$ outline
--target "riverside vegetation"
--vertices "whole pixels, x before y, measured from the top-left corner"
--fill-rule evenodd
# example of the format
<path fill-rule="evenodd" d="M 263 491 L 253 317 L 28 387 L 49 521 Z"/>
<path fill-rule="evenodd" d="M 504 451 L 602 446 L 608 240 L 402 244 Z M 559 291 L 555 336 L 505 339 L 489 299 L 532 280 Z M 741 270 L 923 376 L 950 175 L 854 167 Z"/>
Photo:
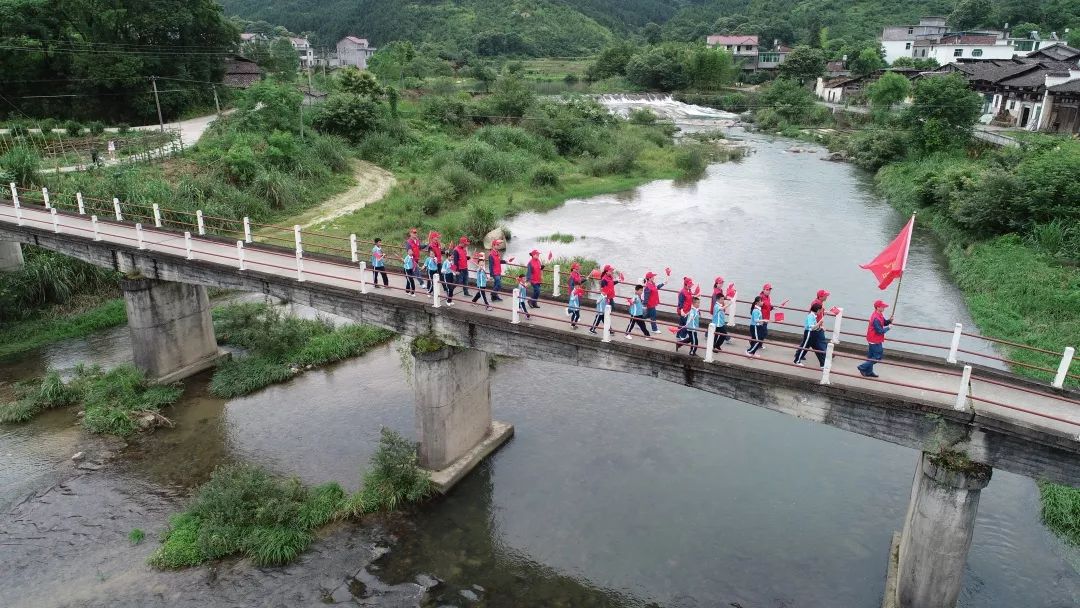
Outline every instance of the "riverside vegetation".
<path fill-rule="evenodd" d="M 425 471 L 419 467 L 415 446 L 393 431 L 383 428 L 379 446 L 362 478 L 361 490 L 350 496 L 335 481 L 306 489 L 297 478 L 277 479 L 261 469 L 248 465 L 219 466 L 208 482 L 199 488 L 187 510 L 171 518 L 168 528 L 162 536 L 162 546 L 148 559 L 151 565 L 164 569 L 185 568 L 240 553 L 260 566 L 281 565 L 295 560 L 314 539 L 314 531 L 333 520 L 359 517 L 370 513 L 395 510 L 427 498 L 433 493 L 433 487 Z"/>

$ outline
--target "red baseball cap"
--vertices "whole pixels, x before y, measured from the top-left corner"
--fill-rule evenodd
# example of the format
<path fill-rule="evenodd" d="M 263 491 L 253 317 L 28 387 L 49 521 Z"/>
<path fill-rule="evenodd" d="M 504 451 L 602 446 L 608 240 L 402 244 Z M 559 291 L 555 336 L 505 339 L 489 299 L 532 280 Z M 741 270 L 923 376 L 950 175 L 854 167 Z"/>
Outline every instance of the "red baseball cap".
<path fill-rule="evenodd" d="M 656 274 L 650 271 L 645 274 L 645 278 L 646 280 L 656 277 L 654 276 L 658 276 Z"/>
<path fill-rule="evenodd" d="M 613 270 L 615 268 L 609 264 L 605 264 L 602 270 L 603 274 Z"/>
<path fill-rule="evenodd" d="M 412 233 L 417 233 L 418 229 L 414 227 L 415 228 L 410 228 L 409 232 Z"/>
<path fill-rule="evenodd" d="M 573 262 L 571 265 L 571 270 L 575 270 L 580 269 L 580 264 L 577 262 Z"/>
<path fill-rule="evenodd" d="M 683 280 L 684 285 L 688 285 L 693 283 L 693 279 L 691 277 L 685 276 L 684 275 Z"/>
<path fill-rule="evenodd" d="M 772 289 L 772 285 L 769 283 L 765 283 L 762 289 L 764 291 L 770 290 Z"/>
<path fill-rule="evenodd" d="M 830 292 L 824 289 L 822 289 L 817 292 L 817 298 L 820 299 L 827 297 L 832 294 L 830 294 Z"/>
<path fill-rule="evenodd" d="M 883 301 L 879 299 L 874 302 L 874 308 L 888 308 L 889 306 L 888 304 Z"/>
<path fill-rule="evenodd" d="M 721 276 L 717 276 L 714 280 L 714 286 L 718 283 L 722 283 L 724 282 L 724 278 Z"/>
<path fill-rule="evenodd" d="M 540 251 L 535 249 L 531 251 L 530 251 L 529 255 L 531 256 L 540 254 Z"/>
<path fill-rule="evenodd" d="M 497 246 L 502 244 L 504 242 L 500 239 L 493 239 L 491 245 L 493 247 L 497 247 Z"/>
<path fill-rule="evenodd" d="M 468 238 L 464 236 L 460 237 L 459 242 L 466 245 L 470 242 Z"/>

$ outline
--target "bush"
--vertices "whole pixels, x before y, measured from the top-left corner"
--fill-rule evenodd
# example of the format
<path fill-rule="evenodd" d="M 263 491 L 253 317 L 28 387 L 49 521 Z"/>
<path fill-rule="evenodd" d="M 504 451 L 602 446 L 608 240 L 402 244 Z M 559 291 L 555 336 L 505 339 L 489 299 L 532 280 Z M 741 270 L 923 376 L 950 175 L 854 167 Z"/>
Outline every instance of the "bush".
<path fill-rule="evenodd" d="M 451 187 L 453 191 L 455 199 L 459 200 L 467 195 L 479 192 L 484 186 L 483 181 L 475 174 L 457 162 L 452 162 L 443 166 L 439 171 L 438 176 L 445 180 Z"/>
<path fill-rule="evenodd" d="M 656 114 L 651 110 L 647 108 L 639 108 L 630 112 L 628 119 L 631 124 L 644 125 L 651 125 L 656 123 L 658 118 Z"/>
<path fill-rule="evenodd" d="M 535 187 L 548 187 L 557 188 L 560 184 L 560 177 L 557 169 L 550 165 L 539 165 L 533 172 L 530 178 L 530 184 Z"/>
<path fill-rule="evenodd" d="M 885 165 L 905 157 L 908 147 L 908 141 L 906 135 L 900 131 L 874 129 L 856 133 L 849 138 L 847 145 L 847 150 L 853 163 L 861 168 L 874 171 Z"/>
<path fill-rule="evenodd" d="M 131 126 L 126 123 L 120 123 L 117 125 L 118 133 L 121 134 L 128 134 L 131 130 Z"/>
<path fill-rule="evenodd" d="M 382 120 L 382 109 L 380 104 L 368 97 L 351 94 L 336 94 L 329 97 L 312 120 L 313 127 L 321 132 L 340 136 L 354 143 L 361 141 L 367 134 L 377 130 Z"/>
<path fill-rule="evenodd" d="M 682 144 L 679 148 L 675 161 L 676 166 L 687 176 L 694 176 L 699 175 L 704 172 L 708 165 L 708 156 L 703 144 Z"/>
<path fill-rule="evenodd" d="M 524 151 L 545 159 L 552 159 L 557 156 L 557 152 L 552 142 L 545 138 L 539 137 L 519 127 L 496 125 L 482 127 L 474 134 L 475 138 L 490 145 L 496 149 L 505 152 Z"/>
<path fill-rule="evenodd" d="M 361 139 L 357 146 L 358 154 L 360 158 L 384 167 L 392 166 L 395 154 L 399 147 L 399 142 L 392 135 L 382 132 L 376 132 L 368 134 Z"/>
<path fill-rule="evenodd" d="M 468 140 L 453 152 L 453 158 L 463 166 L 484 178 L 490 181 L 506 183 L 515 181 L 522 173 L 526 164 L 520 156 L 511 153 L 499 151 L 489 144 L 474 140 Z"/>
<path fill-rule="evenodd" d="M 103 290 L 111 286 L 115 287 L 118 274 L 58 253 L 30 246 L 24 246 L 24 266 L 18 271 L 0 274 L 0 322 L 23 318 L 45 306 L 66 303 L 78 294 Z"/>
<path fill-rule="evenodd" d="M 332 136 L 321 136 L 312 138 L 312 154 L 326 164 L 332 172 L 342 173 L 350 170 L 350 152 L 347 142 L 340 138 Z"/>
<path fill-rule="evenodd" d="M 612 150 L 589 163 L 588 168 L 590 174 L 594 176 L 600 176 L 616 174 L 630 174 L 636 167 L 638 158 L 642 149 L 641 141 L 624 137 L 617 142 Z"/>
<path fill-rule="evenodd" d="M 23 146 L 14 146 L 0 157 L 0 170 L 7 174 L 10 180 L 27 187 L 41 185 L 43 180 L 39 172 L 41 158 L 33 149 Z"/>
<path fill-rule="evenodd" d="M 420 103 L 422 116 L 428 121 L 449 126 L 462 127 L 471 122 L 470 113 L 467 102 L 457 98 L 438 95 L 429 95 L 422 98 Z"/>
<path fill-rule="evenodd" d="M 359 493 L 350 500 L 347 510 L 353 515 L 381 511 L 393 511 L 403 504 L 422 501 L 433 493 L 433 487 L 427 473 L 419 465 L 415 444 L 407 440 L 391 429 L 383 428 L 378 449 L 371 459 L 371 467 L 362 475 L 362 487 Z"/>
<path fill-rule="evenodd" d="M 49 371 L 45 376 L 39 379 L 20 382 L 13 384 L 14 401 L 0 404 L 0 423 L 14 423 L 27 421 L 46 409 L 61 407 L 73 404 L 78 399 L 78 394 L 65 385 L 56 371 Z"/>
<path fill-rule="evenodd" d="M 69 120 L 64 123 L 64 129 L 69 136 L 73 137 L 77 137 L 82 133 L 83 129 L 83 125 L 76 121 L 72 120 Z"/>
<path fill-rule="evenodd" d="M 464 228 L 466 235 L 477 241 L 482 240 L 485 235 L 495 229 L 498 225 L 498 218 L 494 209 L 489 205 L 478 203 L 474 203 L 468 207 L 466 222 Z"/>
<path fill-rule="evenodd" d="M 238 144 L 229 148 L 223 159 L 224 172 L 227 179 L 238 186 L 251 185 L 263 170 L 252 148 L 245 144 Z"/>
<path fill-rule="evenodd" d="M 82 420 L 83 427 L 90 432 L 123 436 L 131 435 L 139 429 L 138 417 L 145 413 L 156 413 L 163 407 L 176 401 L 184 391 L 178 386 L 151 385 L 143 373 L 132 365 L 126 364 L 105 372 L 96 367 L 80 368 L 72 383 L 74 390 L 78 391 L 85 414 Z"/>
<path fill-rule="evenodd" d="M 90 134 L 95 136 L 103 134 L 105 131 L 105 126 L 102 122 L 98 121 L 92 121 L 87 123 L 86 127 Z"/>

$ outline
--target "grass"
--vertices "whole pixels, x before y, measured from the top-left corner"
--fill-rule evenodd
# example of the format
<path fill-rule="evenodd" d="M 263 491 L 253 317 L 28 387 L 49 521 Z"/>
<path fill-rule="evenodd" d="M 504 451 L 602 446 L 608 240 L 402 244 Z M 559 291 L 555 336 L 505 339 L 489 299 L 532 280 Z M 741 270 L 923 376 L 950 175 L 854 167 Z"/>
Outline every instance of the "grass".
<path fill-rule="evenodd" d="M 349 497 L 337 483 L 329 483 L 306 489 L 297 478 L 279 479 L 251 465 L 234 465 L 219 467 L 199 490 L 186 510 L 171 517 L 160 546 L 149 558 L 150 565 L 162 569 L 180 569 L 237 554 L 244 555 L 260 566 L 278 566 L 294 561 L 313 540 L 315 530 L 333 520 L 400 508 L 408 503 L 424 500 L 432 494 L 433 488 L 427 474 L 418 464 L 415 445 L 391 430 L 383 429 L 379 447 L 363 477 L 362 489 Z"/>
<path fill-rule="evenodd" d="M 540 242 L 548 242 L 571 243 L 575 241 L 575 236 L 571 234 L 557 233 L 546 236 L 540 237 L 536 240 Z"/>
<path fill-rule="evenodd" d="M 144 540 L 145 536 L 145 532 L 138 528 L 133 528 L 128 535 L 129 542 L 133 545 L 138 545 Z"/>
<path fill-rule="evenodd" d="M 1042 504 L 1041 515 L 1044 524 L 1052 531 L 1071 545 L 1080 546 L 1080 488 L 1076 488 L 1047 482 L 1040 482 L 1038 485 Z"/>
<path fill-rule="evenodd" d="M 220 365 L 211 380 L 210 389 L 213 394 L 226 398 L 245 395 L 270 385 L 288 380 L 295 374 L 294 369 L 323 365 L 363 354 L 372 348 L 391 339 L 395 335 L 387 330 L 362 325 L 349 325 L 338 327 L 320 319 L 303 319 L 283 314 L 274 308 L 262 303 L 238 303 L 213 310 L 215 333 L 220 343 L 241 347 L 247 350 L 247 356 L 236 357 Z"/>
<path fill-rule="evenodd" d="M 446 342 L 434 334 L 424 334 L 414 338 L 410 344 L 410 351 L 414 354 L 421 354 L 437 352 L 447 346 Z"/>
<path fill-rule="evenodd" d="M 69 312 L 70 307 L 54 307 L 32 318 L 0 324 L 0 333 L 5 337 L 0 344 L 0 357 L 5 357 L 31 350 L 62 340 L 86 336 L 101 330 L 121 325 L 126 322 L 126 311 L 123 299 L 108 299 L 103 302 L 91 300 L 97 303 L 75 312 Z"/>
<path fill-rule="evenodd" d="M 0 404 L 0 422 L 14 423 L 27 421 L 46 409 L 78 404 L 83 407 L 82 427 L 93 433 L 129 436 L 140 430 L 139 418 L 147 414 L 156 414 L 163 407 L 176 401 L 183 391 L 179 387 L 155 385 L 148 383 L 143 373 L 131 365 L 123 365 L 105 372 L 99 367 L 77 367 L 75 378 L 65 383 L 56 371 L 51 371 L 42 378 L 17 384 L 15 388 L 15 401 Z"/>

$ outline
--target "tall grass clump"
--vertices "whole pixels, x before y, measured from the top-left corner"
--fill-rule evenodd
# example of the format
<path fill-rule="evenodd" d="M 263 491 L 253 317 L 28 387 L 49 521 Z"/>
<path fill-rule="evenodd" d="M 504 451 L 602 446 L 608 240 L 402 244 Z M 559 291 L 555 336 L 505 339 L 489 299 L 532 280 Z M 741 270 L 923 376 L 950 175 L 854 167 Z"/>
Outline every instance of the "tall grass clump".
<path fill-rule="evenodd" d="M 41 158 L 33 149 L 23 146 L 15 146 L 0 157 L 0 171 L 3 175 L 5 185 L 12 181 L 25 186 L 36 186 L 41 184 L 43 180 L 39 172 L 41 164 Z"/>
<path fill-rule="evenodd" d="M 37 379 L 16 383 L 13 387 L 15 401 L 0 404 L 0 423 L 16 423 L 28 421 L 46 409 L 71 405 L 78 399 L 77 393 L 64 384 L 58 373 L 50 370 L 44 377 Z"/>
<path fill-rule="evenodd" d="M 162 538 L 162 545 L 149 558 L 150 565 L 163 569 L 179 569 L 237 554 L 244 555 L 260 566 L 274 566 L 288 563 L 296 559 L 313 539 L 312 531 L 335 518 L 345 505 L 346 495 L 338 484 L 330 483 L 307 489 L 295 478 L 281 480 L 258 468 L 248 465 L 228 465 L 217 468 L 208 482 L 202 485 L 185 511 L 172 517 L 168 528 Z"/>
<path fill-rule="evenodd" d="M 1044 481 L 1039 483 L 1040 498 L 1042 503 L 1041 516 L 1044 523 L 1048 528 L 1071 545 L 1080 546 L 1080 488 L 1056 484 Z"/>
<path fill-rule="evenodd" d="M 288 380 L 300 369 L 309 365 L 318 366 L 359 355 L 392 338 L 394 334 L 387 330 L 368 326 L 350 325 L 335 328 L 332 324 L 320 319 L 303 319 L 282 313 L 276 308 L 260 303 L 238 303 L 213 310 L 215 333 L 220 343 L 242 347 L 247 353 L 220 364 L 211 381 L 210 391 L 217 396 L 230 398 L 250 393 L 270 385 Z"/>
<path fill-rule="evenodd" d="M 369 468 L 362 474 L 362 488 L 348 500 L 344 508 L 345 514 L 353 516 L 382 511 L 393 511 L 407 504 L 423 501 L 434 493 L 434 488 L 427 472 L 420 467 L 415 444 L 391 429 L 382 428 L 379 446 L 372 458 Z"/>

